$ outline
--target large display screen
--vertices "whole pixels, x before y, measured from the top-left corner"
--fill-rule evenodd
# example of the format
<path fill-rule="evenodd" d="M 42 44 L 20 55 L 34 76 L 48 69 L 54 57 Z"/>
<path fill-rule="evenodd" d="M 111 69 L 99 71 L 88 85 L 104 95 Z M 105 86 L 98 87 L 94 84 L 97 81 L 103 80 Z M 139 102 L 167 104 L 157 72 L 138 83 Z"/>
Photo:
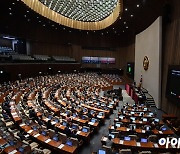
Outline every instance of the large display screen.
<path fill-rule="evenodd" d="M 91 57 L 82 57 L 82 63 L 91 63 Z"/>
<path fill-rule="evenodd" d="M 115 64 L 115 58 L 108 58 L 108 63 L 111 64 Z"/>
<path fill-rule="evenodd" d="M 180 66 L 170 66 L 169 68 L 167 81 L 166 94 L 167 98 L 168 98 L 175 102 L 179 102 L 180 104 Z"/>
<path fill-rule="evenodd" d="M 91 63 L 97 64 L 98 62 L 99 64 L 99 57 L 91 57 Z"/>
<path fill-rule="evenodd" d="M 105 64 L 109 63 L 108 62 L 108 58 L 106 57 L 100 57 L 99 59 L 100 63 Z"/>
<path fill-rule="evenodd" d="M 97 64 L 101 63 L 102 64 L 115 64 L 115 58 L 111 57 L 84 57 L 86 56 L 82 57 L 82 63 L 86 63 Z"/>

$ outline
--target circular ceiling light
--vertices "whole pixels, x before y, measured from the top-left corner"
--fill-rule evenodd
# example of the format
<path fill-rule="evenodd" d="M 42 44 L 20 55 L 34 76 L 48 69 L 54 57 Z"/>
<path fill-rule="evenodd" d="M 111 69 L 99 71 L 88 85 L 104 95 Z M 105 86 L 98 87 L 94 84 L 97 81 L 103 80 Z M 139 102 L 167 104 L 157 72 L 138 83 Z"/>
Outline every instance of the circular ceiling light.
<path fill-rule="evenodd" d="M 43 16 L 51 20 L 68 27 L 77 29 L 88 30 L 98 30 L 106 28 L 111 25 L 118 19 L 119 15 L 121 15 L 123 9 L 122 8 L 122 0 L 20 0 L 22 1 L 32 9 Z"/>

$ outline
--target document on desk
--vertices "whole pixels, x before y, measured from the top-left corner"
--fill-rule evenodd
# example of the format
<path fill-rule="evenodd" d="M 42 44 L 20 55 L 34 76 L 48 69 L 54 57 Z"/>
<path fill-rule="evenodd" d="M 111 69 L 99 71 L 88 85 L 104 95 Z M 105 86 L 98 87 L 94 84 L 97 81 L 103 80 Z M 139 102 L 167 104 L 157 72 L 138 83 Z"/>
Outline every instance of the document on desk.
<path fill-rule="evenodd" d="M 64 146 L 64 144 L 62 144 L 57 148 L 62 149 Z"/>
<path fill-rule="evenodd" d="M 120 139 L 119 144 L 123 144 L 124 142 L 125 141 L 121 140 Z"/>
<path fill-rule="evenodd" d="M 139 148 L 141 146 L 140 142 L 138 142 L 136 143 Z"/>
<path fill-rule="evenodd" d="M 33 136 L 36 138 L 41 135 L 39 133 Z"/>
<path fill-rule="evenodd" d="M 27 124 L 24 123 L 20 124 L 20 127 L 22 127 L 26 125 Z"/>
<path fill-rule="evenodd" d="M 125 130 L 130 131 L 130 129 L 128 128 Z"/>
<path fill-rule="evenodd" d="M 44 142 L 47 143 L 48 143 L 52 140 L 50 139 L 48 139 Z"/>
<path fill-rule="evenodd" d="M 54 121 L 50 123 L 53 125 L 57 123 Z"/>
<path fill-rule="evenodd" d="M 29 130 L 27 133 L 29 134 L 33 132 L 33 130 Z"/>
<path fill-rule="evenodd" d="M 159 148 L 158 144 L 154 144 L 155 149 L 156 148 Z"/>
<path fill-rule="evenodd" d="M 14 115 L 13 116 L 18 114 L 15 112 L 14 112 L 10 114 Z"/>
<path fill-rule="evenodd" d="M 114 126 L 111 126 L 111 129 L 114 129 Z"/>
<path fill-rule="evenodd" d="M 25 138 L 29 137 L 29 134 L 23 136 L 27 137 Z"/>
<path fill-rule="evenodd" d="M 163 134 L 163 132 L 161 131 L 159 131 L 159 134 Z"/>
<path fill-rule="evenodd" d="M 14 154 L 18 152 L 17 150 L 14 150 L 9 153 L 10 154 Z"/>
<path fill-rule="evenodd" d="M 145 130 L 142 130 L 142 133 L 145 133 Z"/>
<path fill-rule="evenodd" d="M 79 131 L 75 134 L 80 134 L 82 132 L 80 131 Z"/>
<path fill-rule="evenodd" d="M 94 125 L 95 124 L 91 122 L 87 123 L 90 125 Z"/>
<path fill-rule="evenodd" d="M 106 137 L 104 137 L 103 136 L 102 141 L 106 142 L 108 138 Z"/>

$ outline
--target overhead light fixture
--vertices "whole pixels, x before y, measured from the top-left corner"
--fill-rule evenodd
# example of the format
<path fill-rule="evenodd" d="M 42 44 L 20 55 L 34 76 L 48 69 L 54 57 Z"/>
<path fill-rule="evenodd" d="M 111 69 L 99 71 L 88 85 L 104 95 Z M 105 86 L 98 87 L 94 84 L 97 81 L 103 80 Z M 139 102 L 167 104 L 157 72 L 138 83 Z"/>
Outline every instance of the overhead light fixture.
<path fill-rule="evenodd" d="M 125 8 L 125 12 L 126 11 L 129 9 Z"/>
<path fill-rule="evenodd" d="M 137 8 L 138 7 L 141 5 L 137 4 Z"/>
<path fill-rule="evenodd" d="M 125 27 L 128 29 L 128 26 Z"/>
<path fill-rule="evenodd" d="M 131 17 L 135 16 L 131 14 Z"/>

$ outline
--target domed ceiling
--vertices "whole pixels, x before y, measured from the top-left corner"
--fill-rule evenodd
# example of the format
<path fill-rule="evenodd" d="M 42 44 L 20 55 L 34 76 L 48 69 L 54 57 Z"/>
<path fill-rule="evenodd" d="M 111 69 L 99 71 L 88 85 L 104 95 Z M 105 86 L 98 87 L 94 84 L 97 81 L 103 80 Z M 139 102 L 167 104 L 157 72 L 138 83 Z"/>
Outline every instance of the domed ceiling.
<path fill-rule="evenodd" d="M 99 30 L 104 29 L 108 27 L 114 23 L 118 18 L 122 12 L 122 0 L 30 0 L 20 0 L 22 1 L 28 6 L 35 11 L 45 17 L 46 17 L 55 22 L 71 28 L 79 29 L 84 30 Z"/>

